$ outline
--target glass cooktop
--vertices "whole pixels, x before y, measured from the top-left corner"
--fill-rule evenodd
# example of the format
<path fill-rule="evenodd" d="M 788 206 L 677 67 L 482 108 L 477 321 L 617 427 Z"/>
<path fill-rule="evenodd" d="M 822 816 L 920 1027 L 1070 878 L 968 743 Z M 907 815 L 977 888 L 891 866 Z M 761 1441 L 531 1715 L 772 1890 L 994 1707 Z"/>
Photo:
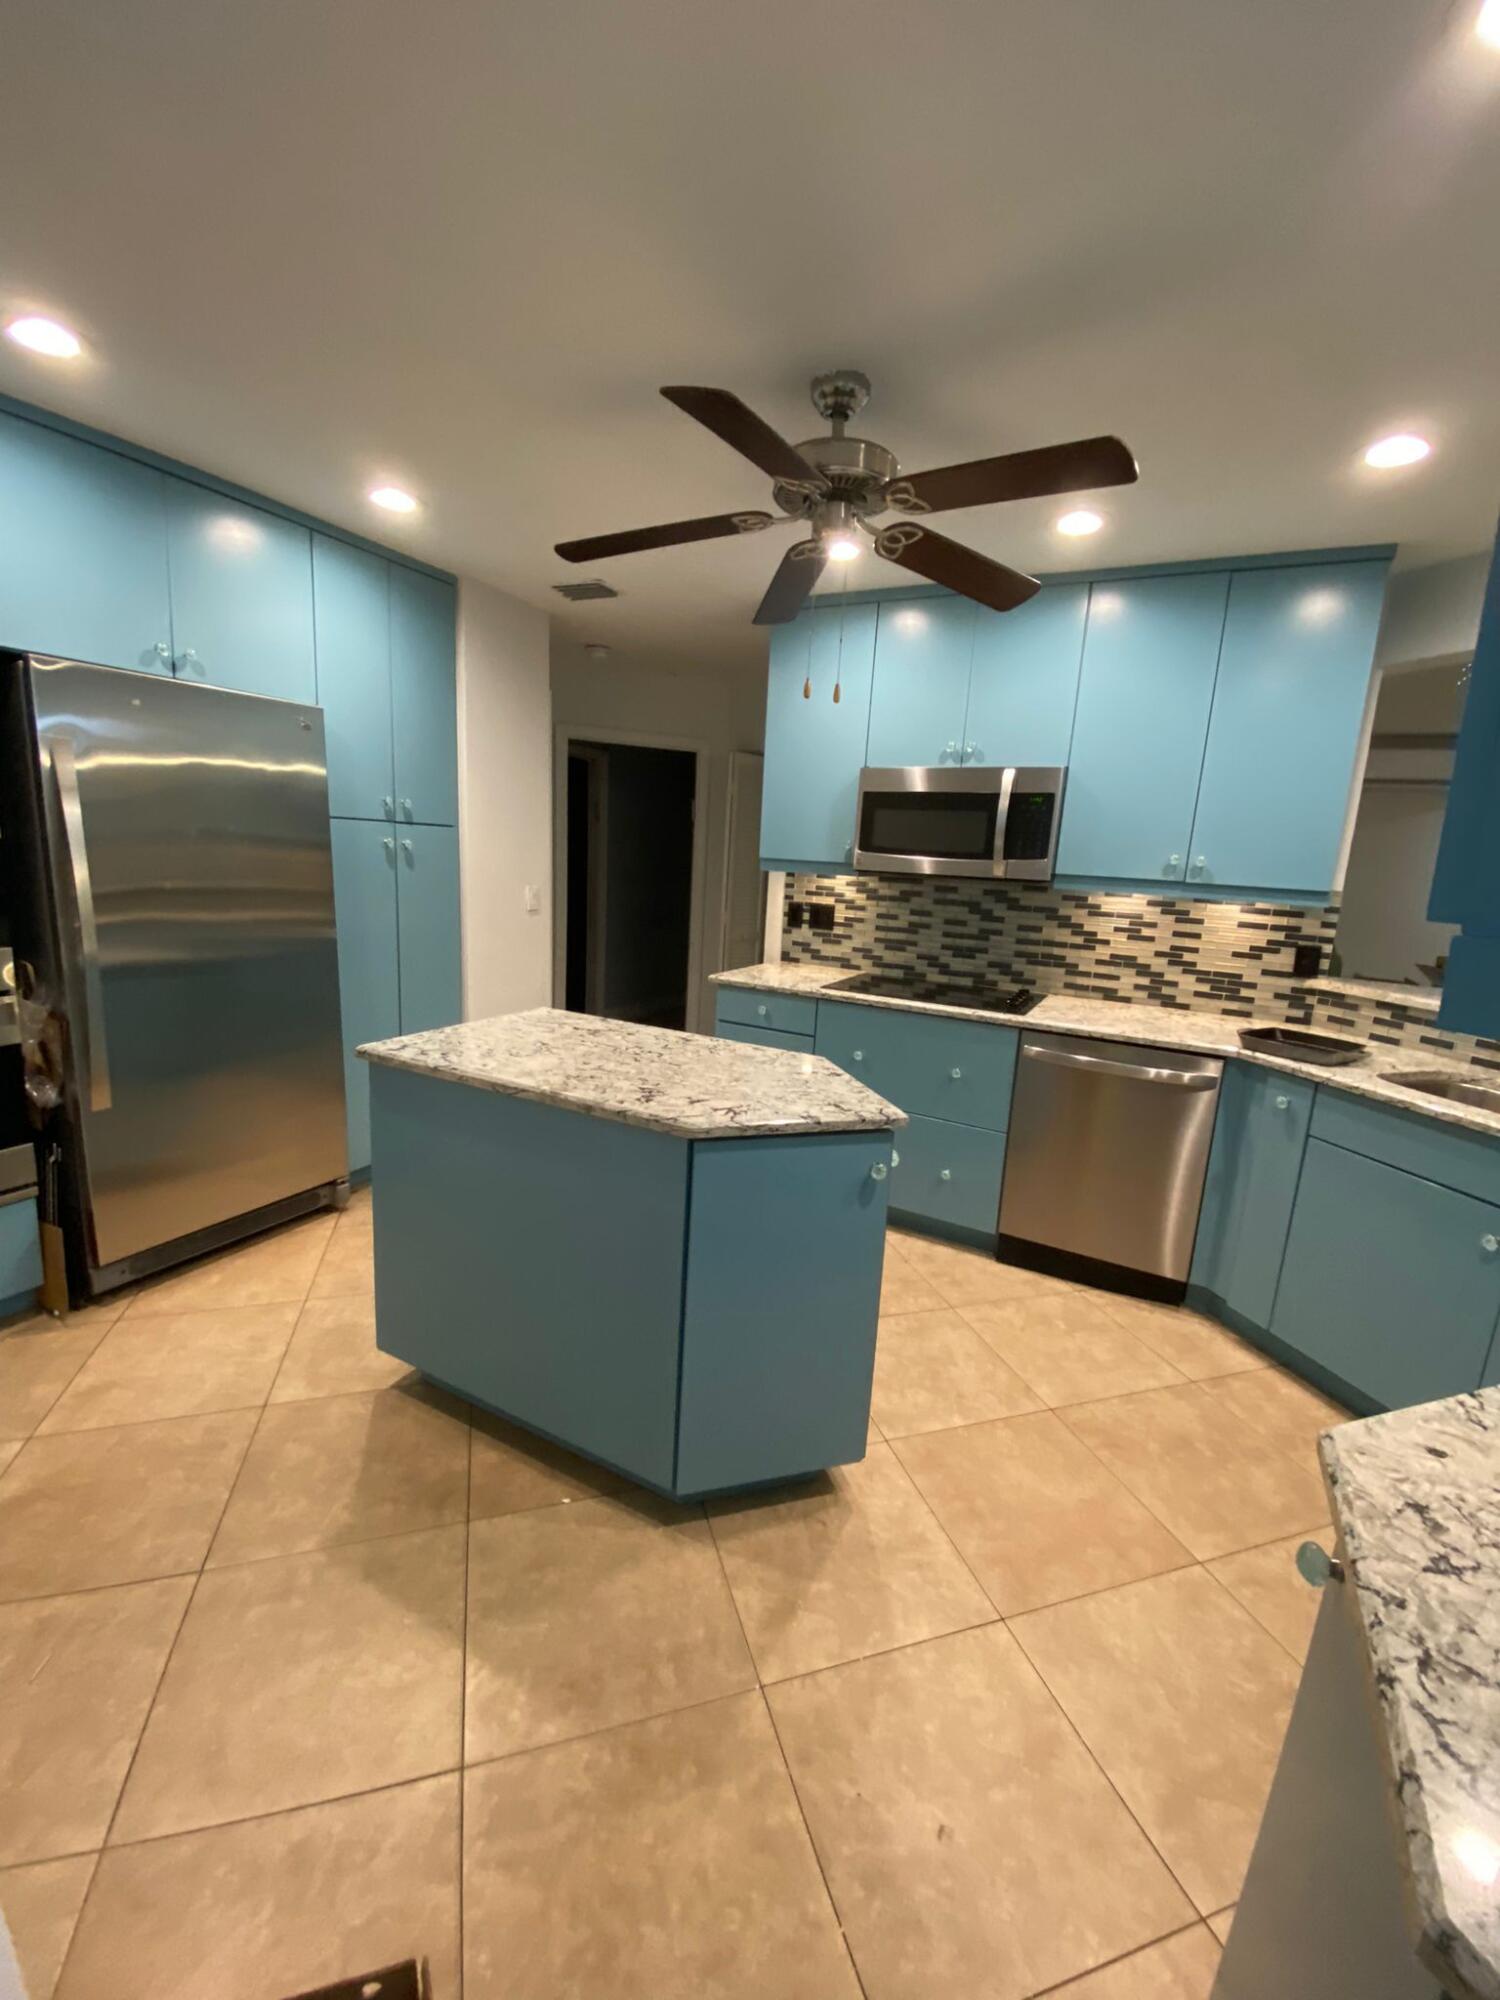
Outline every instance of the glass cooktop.
<path fill-rule="evenodd" d="M 1025 1015 L 1037 1004 L 1039 996 L 1027 987 L 1009 988 L 931 978 L 917 973 L 865 972 L 834 982 L 826 990 L 831 993 L 840 991 L 949 1007 L 975 1009 L 993 1013 Z"/>

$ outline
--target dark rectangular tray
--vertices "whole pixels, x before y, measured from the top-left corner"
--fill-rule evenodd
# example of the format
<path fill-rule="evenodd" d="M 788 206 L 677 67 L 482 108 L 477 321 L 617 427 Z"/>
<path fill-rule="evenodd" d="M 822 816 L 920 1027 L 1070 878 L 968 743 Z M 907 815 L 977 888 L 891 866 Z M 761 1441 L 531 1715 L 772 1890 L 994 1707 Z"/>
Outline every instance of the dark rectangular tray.
<path fill-rule="evenodd" d="M 1367 1044 L 1342 1038 L 1320 1034 L 1305 1029 L 1286 1027 L 1240 1029 L 1239 1041 L 1248 1050 L 1326 1066 L 1341 1066 L 1358 1062 L 1367 1052 Z"/>

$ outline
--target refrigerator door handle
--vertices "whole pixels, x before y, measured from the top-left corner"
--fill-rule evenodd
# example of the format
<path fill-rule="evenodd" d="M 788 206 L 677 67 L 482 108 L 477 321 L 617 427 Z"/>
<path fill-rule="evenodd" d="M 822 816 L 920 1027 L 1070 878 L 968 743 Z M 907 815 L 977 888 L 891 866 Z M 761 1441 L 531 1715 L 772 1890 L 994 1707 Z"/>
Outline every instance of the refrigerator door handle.
<path fill-rule="evenodd" d="M 111 1109 L 112 1098 L 104 1017 L 102 978 L 96 918 L 73 744 L 64 737 L 52 737 L 46 742 L 55 779 L 78 921 L 85 1004 L 85 1037 L 87 1048 L 86 1099 L 89 1110 L 101 1112 Z"/>

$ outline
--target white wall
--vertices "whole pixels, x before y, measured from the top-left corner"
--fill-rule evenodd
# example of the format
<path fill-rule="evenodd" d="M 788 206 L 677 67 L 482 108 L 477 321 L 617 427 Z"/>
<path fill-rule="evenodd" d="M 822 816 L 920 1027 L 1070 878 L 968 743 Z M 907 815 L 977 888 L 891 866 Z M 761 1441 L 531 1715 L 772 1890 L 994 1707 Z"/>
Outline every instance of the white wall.
<path fill-rule="evenodd" d="M 697 810 L 706 818 L 704 877 L 696 918 L 700 928 L 704 982 L 699 998 L 699 1022 L 711 1029 L 714 1002 L 705 975 L 721 968 L 720 941 L 724 911 L 723 878 L 730 751 L 762 749 L 764 737 L 765 671 L 704 666 L 687 672 L 630 662 L 613 654 L 602 661 L 590 660 L 579 643 L 556 636 L 553 641 L 551 676 L 554 721 L 579 737 L 616 732 L 672 743 L 702 744 L 704 783 Z"/>
<path fill-rule="evenodd" d="M 464 1013 L 471 1019 L 551 1002 L 551 929 L 552 761 L 548 615 L 486 584 L 460 579 L 458 621 L 458 732 Z M 528 886 L 534 890 L 538 908 L 530 914 L 524 905 Z"/>
<path fill-rule="evenodd" d="M 1386 672 L 1398 672 L 1413 664 L 1471 657 L 1474 651 L 1490 561 L 1488 550 L 1477 554 L 1395 573 L 1390 579 L 1376 652 L 1376 666 Z"/>

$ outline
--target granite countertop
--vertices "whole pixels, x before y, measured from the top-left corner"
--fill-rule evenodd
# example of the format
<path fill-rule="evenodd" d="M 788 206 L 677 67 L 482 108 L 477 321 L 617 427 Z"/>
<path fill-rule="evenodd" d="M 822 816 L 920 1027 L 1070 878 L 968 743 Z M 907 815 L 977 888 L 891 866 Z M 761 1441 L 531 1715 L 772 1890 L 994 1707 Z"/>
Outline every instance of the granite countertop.
<path fill-rule="evenodd" d="M 824 1058 L 551 1009 L 536 1009 L 363 1045 L 357 1053 L 368 1061 L 690 1139 L 888 1130 L 906 1125 L 906 1115 Z"/>
<path fill-rule="evenodd" d="M 1339 1426 L 1321 1436 L 1319 1448 L 1346 1571 L 1364 1633 L 1386 1754 L 1405 1843 L 1421 1960 L 1450 1993 L 1500 2000 L 1500 1386 Z"/>
<path fill-rule="evenodd" d="M 1239 1040 L 1240 1029 L 1256 1025 L 1249 1019 L 1063 994 L 1047 995 L 1025 1016 L 830 990 L 851 968 L 809 963 L 768 963 L 712 974 L 714 983 L 758 990 L 827 997 L 856 1004 L 998 1022 L 1010 1026 L 1230 1056 L 1449 1124 L 1500 1138 L 1500 1113 L 1448 1099 L 1431 1097 L 1384 1081 L 1388 1071 L 1433 1071 L 1500 1085 L 1500 1075 L 1474 1071 L 1469 1065 L 1437 1051 L 1376 1045 L 1358 1064 L 1329 1067 L 1243 1049 Z"/>

